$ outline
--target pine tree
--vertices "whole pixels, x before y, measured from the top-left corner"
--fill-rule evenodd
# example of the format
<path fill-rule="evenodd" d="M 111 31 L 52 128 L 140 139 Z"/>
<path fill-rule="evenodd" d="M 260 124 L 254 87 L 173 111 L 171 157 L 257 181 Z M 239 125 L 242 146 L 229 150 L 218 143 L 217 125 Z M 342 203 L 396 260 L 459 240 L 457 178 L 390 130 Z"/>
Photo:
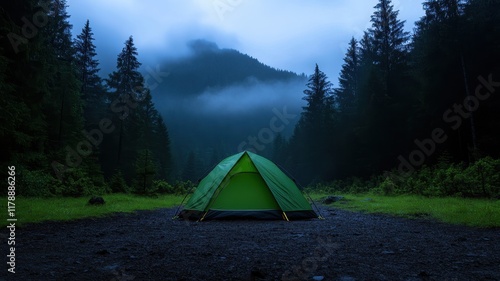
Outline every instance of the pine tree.
<path fill-rule="evenodd" d="M 140 100 L 143 92 L 144 78 L 138 70 L 141 65 L 137 58 L 138 54 L 137 49 L 134 44 L 132 35 L 125 43 L 125 46 L 122 50 L 117 59 L 117 70 L 110 74 L 107 82 L 109 87 L 116 90 L 111 95 L 111 101 L 119 98 L 123 98 L 127 96 L 135 100 Z"/>
<path fill-rule="evenodd" d="M 148 194 L 151 189 L 153 179 L 156 173 L 156 167 L 154 162 L 153 155 L 152 151 L 148 150 L 149 149 L 139 150 L 135 166 L 136 182 L 136 192 L 143 194 Z"/>
<path fill-rule="evenodd" d="M 286 153 L 288 148 L 287 146 L 287 142 L 286 140 L 281 133 L 278 133 L 275 137 L 273 141 L 273 158 L 272 156 L 273 162 L 274 162 L 280 165 L 284 165 L 286 163 L 287 153 Z"/>
<path fill-rule="evenodd" d="M 192 182 L 196 182 L 197 180 L 197 174 L 196 169 L 198 168 L 197 165 L 197 161 L 195 153 L 192 150 L 189 154 L 188 158 L 182 173 L 182 179 L 184 180 L 188 180 Z"/>
<path fill-rule="evenodd" d="M 85 104 L 84 111 L 84 117 L 88 127 L 98 125 L 99 120 L 104 117 L 104 110 L 105 92 L 102 83 L 102 79 L 98 76 L 99 68 L 99 63 L 95 58 L 97 54 L 96 54 L 92 29 L 91 30 L 89 20 L 87 20 L 82 32 L 78 35 L 75 41 L 75 48 L 76 52 L 75 56 L 77 69 L 77 74 L 81 83 L 81 91 L 83 100 Z"/>
<path fill-rule="evenodd" d="M 22 27 L 24 23 L 21 19 L 26 15 L 31 15 L 43 10 L 35 0 L 28 1 L 8 1 L 2 4 L 0 11 L 0 72 L 0 100 L 2 107 L 0 114 L 0 142 L 2 146 L 0 161 L 19 165 L 23 165 L 31 170 L 35 170 L 47 167 L 48 157 L 54 152 L 48 148 L 47 120 L 42 105 L 51 76 L 44 62 L 50 54 L 50 50 L 43 32 L 27 41 L 22 34 Z"/>
<path fill-rule="evenodd" d="M 358 43 L 355 38 L 352 38 L 349 44 L 349 47 L 347 51 L 339 78 L 339 87 L 334 90 L 337 108 L 342 115 L 349 115 L 354 113 L 356 109 L 358 94 L 359 75 L 360 67 L 358 47 Z"/>
<path fill-rule="evenodd" d="M 158 178 L 166 180 L 170 179 L 173 168 L 172 165 L 173 165 L 171 149 L 171 144 L 169 134 L 166 126 L 161 115 L 158 115 L 155 124 L 155 137 L 156 143 L 155 152 L 157 156 L 158 160 Z"/>
<path fill-rule="evenodd" d="M 375 93 L 378 95 L 386 95 L 392 97 L 397 94 L 392 82 L 396 80 L 398 74 L 402 71 L 406 61 L 408 52 L 407 45 L 410 37 L 408 32 L 404 31 L 404 21 L 398 20 L 398 11 L 394 11 L 391 0 L 379 0 L 379 2 L 375 7 L 376 10 L 371 18 L 372 27 L 369 31 L 371 35 L 373 47 L 375 51 L 374 56 L 374 64 L 376 64 L 381 74 L 382 82 L 381 80 L 382 89 L 382 93 Z"/>
<path fill-rule="evenodd" d="M 415 77 L 420 85 L 419 91 L 415 94 L 415 117 L 411 119 L 410 127 L 415 127 L 414 133 L 423 133 L 433 129 L 437 125 L 442 123 L 444 111 L 454 103 L 461 104 L 466 96 L 466 89 L 464 89 L 464 73 L 466 73 L 464 62 L 470 60 L 464 57 L 465 29 L 460 28 L 464 21 L 464 0 L 431 0 L 423 3 L 425 14 L 416 24 L 416 30 L 413 42 L 412 55 L 414 62 Z M 449 139 L 445 145 L 452 154 L 456 156 L 456 160 L 469 161 L 469 152 L 467 147 L 471 145 L 469 128 L 464 126 L 449 134 Z M 420 124 L 434 124 L 431 126 L 424 126 Z"/>
<path fill-rule="evenodd" d="M 118 124 L 117 148 L 116 157 L 118 166 L 122 162 L 125 133 L 127 127 L 125 123 L 126 120 L 137 105 L 138 101 L 142 100 L 144 92 L 144 79 L 138 70 L 141 65 L 137 58 L 138 54 L 136 47 L 134 45 L 132 36 L 130 36 L 121 52 L 118 56 L 117 61 L 117 70 L 110 74 L 107 83 L 109 87 L 114 90 L 110 94 L 111 109 L 115 114 L 115 120 Z M 135 147 L 130 147 L 130 151 L 137 151 Z M 129 141 L 138 141 L 133 138 Z"/>
<path fill-rule="evenodd" d="M 62 150 L 69 145 L 74 145 L 81 139 L 80 132 L 83 127 L 82 108 L 82 101 L 80 95 L 79 82 L 76 76 L 76 69 L 73 61 L 74 49 L 71 38 L 71 26 L 67 12 L 67 5 L 65 0 L 57 1 L 49 1 L 49 10 L 47 14 L 48 18 L 47 25 L 39 30 L 39 34 L 44 41 L 44 52 L 42 56 L 37 58 L 43 63 L 43 72 L 47 77 L 46 84 L 39 89 L 43 92 L 43 99 L 42 104 L 47 124 L 51 125 L 47 127 L 48 145 L 50 150 Z"/>
<path fill-rule="evenodd" d="M 316 63 L 315 71 L 306 85 L 308 89 L 304 90 L 305 97 L 302 98 L 308 103 L 304 108 L 303 106 L 304 111 L 302 115 L 303 122 L 313 127 L 320 127 L 324 125 L 326 120 L 332 116 L 333 102 L 333 95 L 332 84 L 327 80 L 327 76 L 321 71 Z"/>
<path fill-rule="evenodd" d="M 406 139 L 406 127 L 403 120 L 406 120 L 410 107 L 409 97 L 411 97 L 411 82 L 408 64 L 408 47 L 409 35 L 404 30 L 404 21 L 398 20 L 398 11 L 395 12 L 390 0 L 379 0 L 371 19 L 372 27 L 365 32 L 360 42 L 359 52 L 357 58 L 359 71 L 355 72 L 352 61 L 355 54 L 355 43 L 351 41 L 350 53 L 346 55 L 347 60 L 342 70 L 339 82 L 339 88 L 336 92 L 340 98 L 340 106 L 346 87 L 347 81 L 354 81 L 344 77 L 353 77 L 356 73 L 356 97 L 355 108 L 353 116 L 339 114 L 340 121 L 338 126 L 336 146 L 343 147 L 335 154 L 342 158 L 342 163 L 351 164 L 342 166 L 356 167 L 358 175 L 367 176 L 382 169 L 389 169 L 394 165 L 395 153 L 402 144 L 396 140 Z M 350 174 L 346 170 L 343 174 Z M 356 145 L 356 149 L 351 148 Z"/>
<path fill-rule="evenodd" d="M 44 28 L 50 36 L 49 42 L 52 47 L 55 51 L 56 58 L 63 61 L 71 61 L 74 55 L 74 51 L 72 42 L 71 37 L 71 32 L 72 26 L 69 22 L 70 17 L 67 12 L 68 5 L 66 0 L 50 0 L 50 11 L 48 14 L 50 20 L 46 28 Z"/>
<path fill-rule="evenodd" d="M 335 115 L 333 105 L 333 95 L 332 84 L 328 80 L 327 76 L 316 65 L 314 73 L 306 84 L 307 88 L 304 92 L 305 96 L 303 98 L 307 103 L 297 124 L 292 137 L 290 146 L 296 157 L 295 161 L 299 166 L 294 168 L 294 170 L 301 170 L 305 176 L 302 180 L 308 182 L 316 178 L 328 177 L 325 175 L 332 170 L 331 160 L 332 150 L 332 135 L 335 119 Z"/>

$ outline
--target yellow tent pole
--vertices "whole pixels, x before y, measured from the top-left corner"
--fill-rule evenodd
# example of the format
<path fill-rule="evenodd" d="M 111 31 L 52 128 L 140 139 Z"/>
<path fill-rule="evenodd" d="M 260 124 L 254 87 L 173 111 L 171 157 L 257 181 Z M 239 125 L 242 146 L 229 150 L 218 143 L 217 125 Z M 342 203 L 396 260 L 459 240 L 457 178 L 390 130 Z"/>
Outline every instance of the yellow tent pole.
<path fill-rule="evenodd" d="M 284 217 L 286 220 L 286 221 L 290 221 L 289 220 L 285 212 L 284 211 L 282 212 Z"/>
<path fill-rule="evenodd" d="M 199 220 L 200 222 L 204 220 L 205 217 L 208 212 L 207 210 L 203 215 L 201 219 Z"/>

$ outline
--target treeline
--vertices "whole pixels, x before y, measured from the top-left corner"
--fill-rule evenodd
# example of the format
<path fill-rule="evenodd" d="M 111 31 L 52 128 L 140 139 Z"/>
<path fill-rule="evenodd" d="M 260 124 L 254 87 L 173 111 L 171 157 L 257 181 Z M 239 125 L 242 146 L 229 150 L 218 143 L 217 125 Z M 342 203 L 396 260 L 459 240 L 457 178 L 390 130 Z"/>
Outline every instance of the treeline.
<path fill-rule="evenodd" d="M 406 32 L 404 26 L 390 0 L 380 0 L 371 18 L 372 25 L 361 38 L 351 38 L 339 78 L 338 84 L 335 88 L 317 65 L 304 93 L 307 104 L 291 138 L 287 140 L 280 136 L 275 139 L 274 159 L 293 173 L 304 184 L 323 182 L 354 177 L 367 178 L 391 170 L 408 177 L 424 165 L 431 166 L 444 159 L 452 164 L 469 166 L 487 155 L 498 160 L 500 156 L 499 136 L 500 119 L 500 51 L 500 1 L 468 0 L 430 0 L 423 3 L 425 14 L 416 24 L 413 34 Z M 494 191 L 500 193 L 500 182 Z"/>
<path fill-rule="evenodd" d="M 410 194 L 430 197 L 443 196 L 456 196 L 478 198 L 482 197 L 495 198 L 500 199 L 500 159 L 493 159 L 490 157 L 484 157 L 469 165 L 463 163 L 452 163 L 444 159 L 431 167 L 425 165 L 411 174 L 404 174 L 394 171 L 387 171 L 381 174 L 372 176 L 368 178 L 351 177 L 346 179 L 337 180 L 327 183 L 319 183 L 309 186 L 308 189 L 315 192 L 326 193 L 371 193 L 385 195 L 395 195 Z"/>
<path fill-rule="evenodd" d="M 98 75 L 99 69 L 91 26 L 88 20 L 79 35 L 73 41 L 66 0 L 24 0 L 20 1 L 5 1 L 0 8 L 0 87 L 1 95 L 0 128 L 1 162 L 3 167 L 15 165 L 19 177 L 17 187 L 20 194 L 26 196 L 44 196 L 55 195 L 76 196 L 108 192 L 128 192 L 147 193 L 152 190 L 154 180 L 168 180 L 171 174 L 172 166 L 169 135 L 165 123 L 153 104 L 148 83 L 139 71 L 140 63 L 137 59 L 138 54 L 132 36 L 126 40 L 123 50 L 118 54 L 116 69 L 104 80 Z M 166 186 L 161 182 L 155 186 Z"/>

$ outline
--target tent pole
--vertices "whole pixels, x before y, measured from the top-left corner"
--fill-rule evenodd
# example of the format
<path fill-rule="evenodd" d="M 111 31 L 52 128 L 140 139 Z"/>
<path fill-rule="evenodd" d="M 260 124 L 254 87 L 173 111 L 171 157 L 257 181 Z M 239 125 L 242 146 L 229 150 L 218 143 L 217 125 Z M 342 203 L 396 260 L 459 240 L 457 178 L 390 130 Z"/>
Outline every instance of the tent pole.
<path fill-rule="evenodd" d="M 192 188 L 184 197 L 177 209 L 175 215 L 172 219 L 176 219 L 178 218 L 179 210 L 183 203 L 187 197 L 189 195 L 194 192 L 194 190 L 197 188 Z M 199 185 L 202 179 L 198 179 L 197 183 L 197 187 Z M 211 170 L 212 170 L 219 164 L 214 164 Z M 204 174 L 206 174 L 205 172 Z M 203 217 L 204 219 L 204 216 Z"/>
<path fill-rule="evenodd" d="M 285 212 L 283 210 L 282 212 L 283 216 L 286 221 L 290 221 L 289 220 Z"/>
<path fill-rule="evenodd" d="M 202 218 L 199 219 L 199 222 L 203 221 L 205 217 L 208 212 L 207 210 L 203 215 Z"/>
<path fill-rule="evenodd" d="M 177 219 L 178 217 L 179 211 L 183 203 L 187 197 L 189 195 L 193 192 L 194 188 L 191 188 L 191 189 L 184 197 L 177 209 L 173 218 L 172 216 L 172 219 Z M 201 181 L 198 181 L 198 185 L 199 183 Z"/>
<path fill-rule="evenodd" d="M 276 163 L 275 163 L 278 167 L 286 173 L 288 177 L 289 177 L 298 185 L 299 189 L 305 193 L 316 209 L 318 213 L 318 219 L 325 219 L 322 215 L 320 210 L 317 206 L 314 201 L 308 193 L 298 181 L 285 169 L 280 165 Z"/>
<path fill-rule="evenodd" d="M 190 193 L 189 193 L 187 194 L 186 194 L 178 207 L 175 213 L 174 217 L 171 218 L 173 219 L 177 219 L 178 217 L 179 211 L 183 203 L 187 197 Z"/>
<path fill-rule="evenodd" d="M 320 210 L 317 206 L 315 202 L 307 192 L 307 190 L 306 192 L 304 188 L 303 190 L 311 201 L 315 208 L 317 209 L 319 217 L 318 215 L 318 219 L 325 219 L 322 215 Z"/>

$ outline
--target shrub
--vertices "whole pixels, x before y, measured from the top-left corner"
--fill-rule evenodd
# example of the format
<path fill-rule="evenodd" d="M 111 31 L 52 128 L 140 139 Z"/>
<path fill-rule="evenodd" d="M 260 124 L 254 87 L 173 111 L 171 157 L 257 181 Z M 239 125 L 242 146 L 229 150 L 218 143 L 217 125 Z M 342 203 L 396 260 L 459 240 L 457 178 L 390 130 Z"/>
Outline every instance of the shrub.
<path fill-rule="evenodd" d="M 180 195 L 190 193 L 194 191 L 195 186 L 191 181 L 187 180 L 188 181 L 176 181 L 176 183 L 174 185 L 174 194 L 176 194 Z"/>
<path fill-rule="evenodd" d="M 15 179 L 19 179 L 16 183 L 17 194 L 28 197 L 48 197 L 52 196 L 59 195 L 60 191 L 62 188 L 62 183 L 47 172 L 39 170 L 37 171 L 32 171 L 23 169 L 19 169 L 19 171 Z"/>
<path fill-rule="evenodd" d="M 463 182 L 463 186 L 461 191 L 464 195 L 474 197 L 482 196 L 483 197 L 494 197 L 500 195 L 500 160 L 495 160 L 490 157 L 486 157 L 477 161 L 472 165 L 471 165 L 464 170 L 460 177 Z"/>
<path fill-rule="evenodd" d="M 173 194 L 174 192 L 174 187 L 164 180 L 154 180 L 152 184 L 153 188 L 156 189 L 157 192 L 163 194 Z"/>
<path fill-rule="evenodd" d="M 64 177 L 64 181 L 61 189 L 58 193 L 58 195 L 77 197 L 81 196 L 100 195 L 105 194 L 108 189 L 106 185 L 99 185 L 99 182 L 94 182 L 90 176 L 83 170 L 78 168 L 69 169 L 65 172 Z"/>
<path fill-rule="evenodd" d="M 109 180 L 109 187 L 113 193 L 129 193 L 130 189 L 127 185 L 123 177 L 122 171 L 116 170 Z"/>

